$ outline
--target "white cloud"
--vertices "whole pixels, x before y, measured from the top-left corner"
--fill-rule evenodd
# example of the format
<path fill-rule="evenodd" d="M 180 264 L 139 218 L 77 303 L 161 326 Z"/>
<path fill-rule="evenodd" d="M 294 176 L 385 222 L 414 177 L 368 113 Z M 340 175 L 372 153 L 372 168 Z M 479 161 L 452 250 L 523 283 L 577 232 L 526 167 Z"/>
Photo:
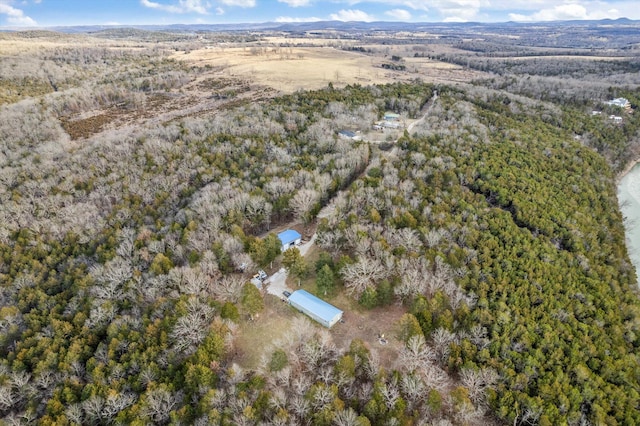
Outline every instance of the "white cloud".
<path fill-rule="evenodd" d="M 478 8 L 447 8 L 445 9 L 441 9 L 440 12 L 444 17 L 443 22 L 467 22 L 471 21 L 476 20 L 479 10 Z"/>
<path fill-rule="evenodd" d="M 161 10 L 172 13 L 184 13 L 185 11 L 178 7 L 173 5 L 168 5 L 162 4 L 148 0 L 141 0 L 141 4 L 146 7 L 149 8 L 154 9 Z"/>
<path fill-rule="evenodd" d="M 257 1 L 253 0 L 221 0 L 220 2 L 225 5 L 228 6 L 236 6 L 246 8 L 255 7 Z"/>
<path fill-rule="evenodd" d="M 412 16 L 411 13 L 406 10 L 402 9 L 395 9 L 387 11 L 384 13 L 394 19 L 401 21 L 407 21 L 411 20 Z"/>
<path fill-rule="evenodd" d="M 288 6 L 293 7 L 309 6 L 311 4 L 311 0 L 278 0 L 278 2 L 282 3 L 286 3 Z"/>
<path fill-rule="evenodd" d="M 366 0 L 366 2 L 382 3 L 389 7 L 395 6 L 400 7 L 408 8 L 414 10 L 418 10 L 427 11 L 434 1 L 414 0 Z M 348 3 L 355 4 L 365 2 L 365 0 L 352 0 Z M 440 0 L 436 0 L 437 3 Z"/>
<path fill-rule="evenodd" d="M 353 21 L 370 22 L 375 20 L 375 18 L 363 11 L 355 9 L 356 10 L 349 9 L 347 10 L 343 9 L 337 13 L 329 15 L 331 20 L 342 21 Z"/>
<path fill-rule="evenodd" d="M 24 15 L 23 11 L 12 6 L 5 1 L 0 0 L 0 14 L 7 15 L 6 22 L 12 25 L 19 26 L 37 26 L 37 22 L 28 16 Z"/>
<path fill-rule="evenodd" d="M 212 7 L 208 1 L 196 0 L 179 0 L 177 4 L 167 4 L 156 2 L 149 0 L 140 0 L 141 4 L 146 7 L 153 9 L 162 10 L 171 13 L 189 13 L 208 14 L 208 8 Z"/>
<path fill-rule="evenodd" d="M 621 16 L 617 9 L 599 10 L 589 12 L 586 7 L 580 4 L 570 3 L 539 10 L 538 12 L 528 15 L 512 13 L 508 15 L 510 20 L 517 21 L 544 21 L 567 20 L 593 20 L 609 18 L 616 19 Z"/>
<path fill-rule="evenodd" d="M 445 18 L 444 17 L 443 22 L 448 23 L 462 23 L 467 22 L 470 20 L 460 16 L 449 16 Z"/>
<path fill-rule="evenodd" d="M 523 21 L 527 21 L 531 19 L 528 16 L 520 14 L 514 13 L 509 13 L 508 16 L 510 21 L 514 21 L 518 22 Z"/>
<path fill-rule="evenodd" d="M 313 22 L 322 21 L 322 19 L 321 18 L 313 17 L 292 17 L 282 16 L 277 18 L 276 17 L 275 22 L 286 23 L 292 23 Z"/>
<path fill-rule="evenodd" d="M 223 8 L 219 7 L 217 7 L 215 11 L 216 15 L 224 15 L 225 11 Z"/>

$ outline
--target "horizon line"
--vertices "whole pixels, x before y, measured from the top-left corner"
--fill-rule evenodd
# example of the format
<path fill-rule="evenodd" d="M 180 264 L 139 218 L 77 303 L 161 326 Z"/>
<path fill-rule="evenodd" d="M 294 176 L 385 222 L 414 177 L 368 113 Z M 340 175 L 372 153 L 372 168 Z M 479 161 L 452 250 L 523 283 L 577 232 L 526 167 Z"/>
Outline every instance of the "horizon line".
<path fill-rule="evenodd" d="M 386 21 L 382 20 L 376 21 L 353 21 L 331 20 L 297 21 L 272 21 L 221 23 L 172 23 L 122 24 L 118 23 L 86 24 L 59 25 L 37 26 L 0 26 L 0 31 L 10 31 L 14 32 L 88 27 L 125 28 L 152 27 L 157 27 L 166 28 L 180 26 L 199 26 L 201 27 L 212 26 L 274 25 L 279 26 L 291 25 L 300 26 L 316 24 L 326 24 L 330 23 L 341 24 L 363 24 L 367 25 L 378 24 L 415 25 L 461 25 L 478 24 L 487 25 L 510 24 L 548 24 L 574 22 L 578 23 L 582 22 L 586 23 L 591 22 L 615 22 L 619 21 L 640 22 L 639 20 L 623 17 L 614 19 L 610 18 L 598 19 L 575 19 L 540 21 L 459 21 Z"/>

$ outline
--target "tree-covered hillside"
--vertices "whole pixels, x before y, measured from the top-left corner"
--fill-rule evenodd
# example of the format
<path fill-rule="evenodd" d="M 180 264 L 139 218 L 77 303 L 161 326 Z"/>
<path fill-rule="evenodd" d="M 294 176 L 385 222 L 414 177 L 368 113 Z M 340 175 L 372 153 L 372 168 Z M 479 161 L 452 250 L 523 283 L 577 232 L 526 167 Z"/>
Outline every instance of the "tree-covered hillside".
<path fill-rule="evenodd" d="M 559 108 L 485 90 L 459 91 L 443 88 L 428 124 L 400 139 L 397 153 L 382 162 L 379 173 L 351 186 L 335 216 L 326 224 L 320 239 L 350 255 L 356 263 L 373 262 L 402 266 L 389 279 L 398 283 L 393 290 L 408 303 L 430 345 L 438 348 L 442 328 L 454 335 L 443 363 L 448 372 L 494 368 L 500 375 L 497 387 L 489 392 L 490 404 L 499 418 L 514 424 L 635 424 L 639 422 L 638 361 L 640 314 L 635 273 L 627 257 L 613 174 L 603 158 L 577 141 L 563 124 L 563 114 Z M 442 268 L 450 271 L 450 278 L 466 292 L 466 299 L 440 278 Z M 381 281 L 371 279 L 360 292 L 377 292 Z M 396 245 L 388 237 L 396 233 L 412 237 Z M 426 266 L 414 266 L 419 258 Z M 344 278 L 347 288 L 354 281 Z"/>
<path fill-rule="evenodd" d="M 434 86 L 423 82 L 303 91 L 271 99 L 253 98 L 242 84 L 225 89 L 227 80 L 199 80 L 199 70 L 175 62 L 162 48 L 128 48 L 123 54 L 116 49 L 77 49 L 38 53 L 44 69 L 35 71 L 18 55 L 0 71 L 18 73 L 3 83 L 0 129 L 0 415 L 7 424 L 168 424 L 277 425 L 488 424 L 640 424 L 639 309 L 635 274 L 627 256 L 612 170 L 621 164 L 638 129 L 637 113 L 617 127 L 585 110 L 585 104 L 558 105 L 479 86 Z M 273 264 L 316 283 L 318 291 L 353 302 L 354 309 L 404 309 L 392 342 L 399 344 L 393 360 L 382 363 L 374 347 L 358 339 L 338 347 L 330 332 L 303 320 L 294 320 L 285 340 L 266 347 L 258 369 L 246 369 L 238 364 L 238 337 L 273 298 L 247 282 L 256 270 Z M 315 265 L 309 265 L 294 251 L 282 256 L 274 228 L 294 225 L 317 231 Z M 415 125 L 410 132 L 382 134 L 380 144 L 338 138 L 339 130 L 368 131 L 389 110 Z M 197 106 L 196 91 L 206 92 Z M 635 106 L 639 94 L 628 92 Z"/>

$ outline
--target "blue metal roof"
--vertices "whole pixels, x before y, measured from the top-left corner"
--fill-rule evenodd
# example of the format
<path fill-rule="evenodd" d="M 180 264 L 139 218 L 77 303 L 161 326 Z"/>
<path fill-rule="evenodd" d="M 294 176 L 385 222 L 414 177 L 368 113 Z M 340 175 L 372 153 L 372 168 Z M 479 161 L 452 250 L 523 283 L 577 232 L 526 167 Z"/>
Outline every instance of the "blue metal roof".
<path fill-rule="evenodd" d="M 356 136 L 356 133 L 352 131 L 347 130 L 343 130 L 339 132 L 339 134 L 344 136 L 352 138 Z"/>
<path fill-rule="evenodd" d="M 288 298 L 289 303 L 303 307 L 310 312 L 311 312 L 326 322 L 329 323 L 338 315 L 342 314 L 344 312 L 304 290 L 296 290 Z"/>
<path fill-rule="evenodd" d="M 291 243 L 300 238 L 301 238 L 301 234 L 294 230 L 289 229 L 282 232 L 278 234 L 278 237 L 283 245 L 286 245 Z"/>

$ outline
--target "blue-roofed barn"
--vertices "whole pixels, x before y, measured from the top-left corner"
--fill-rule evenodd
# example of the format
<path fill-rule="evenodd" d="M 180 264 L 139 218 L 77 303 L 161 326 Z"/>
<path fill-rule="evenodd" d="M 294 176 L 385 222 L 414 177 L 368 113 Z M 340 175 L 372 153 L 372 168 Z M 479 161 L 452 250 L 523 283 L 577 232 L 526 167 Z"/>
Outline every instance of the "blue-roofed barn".
<path fill-rule="evenodd" d="M 283 252 L 290 248 L 294 247 L 301 243 L 301 234 L 294 230 L 289 229 L 279 233 L 278 237 L 280 240 L 282 245 L 281 249 Z"/>
<path fill-rule="evenodd" d="M 343 311 L 324 301 L 304 290 L 297 290 L 290 295 L 288 299 L 290 305 L 318 322 L 326 327 L 330 328 L 342 318 Z"/>

